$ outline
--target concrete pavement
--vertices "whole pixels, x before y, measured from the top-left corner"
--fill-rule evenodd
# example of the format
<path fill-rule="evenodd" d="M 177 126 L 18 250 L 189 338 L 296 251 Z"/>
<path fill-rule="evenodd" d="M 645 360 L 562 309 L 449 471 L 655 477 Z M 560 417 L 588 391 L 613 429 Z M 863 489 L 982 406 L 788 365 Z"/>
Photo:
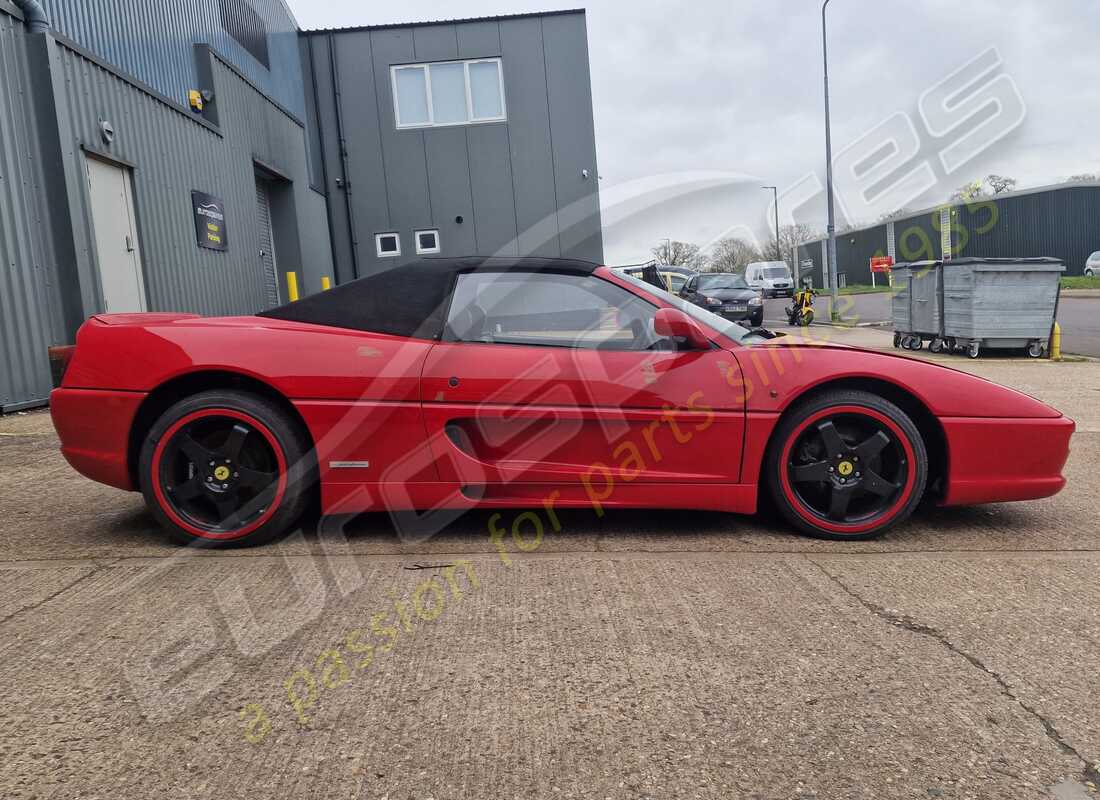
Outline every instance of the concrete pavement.
<path fill-rule="evenodd" d="M 956 359 L 951 364 L 1008 383 L 1055 404 L 1078 421 L 1065 492 L 1049 500 L 953 510 L 928 509 L 881 541 L 844 544 L 800 538 L 772 518 L 684 512 L 611 512 L 601 521 L 586 511 L 561 514 L 561 531 L 503 519 L 472 513 L 427 542 L 401 542 L 384 515 L 367 516 L 346 529 L 309 530 L 270 547 L 234 552 L 182 552 L 167 543 L 136 496 L 84 481 L 63 463 L 45 413 L 0 418 L 0 646 L 8 686 L 0 729 L 0 797 L 87 797 L 566 798 L 1020 798 L 1093 796 L 1100 759 L 1100 637 L 1100 540 L 1095 505 L 1100 479 L 1100 364 Z M 879 346 L 890 337 L 882 331 L 826 329 L 842 341 Z M 363 633 L 374 628 L 390 646 L 366 653 Z M 491 523 L 506 532 L 493 542 Z"/>

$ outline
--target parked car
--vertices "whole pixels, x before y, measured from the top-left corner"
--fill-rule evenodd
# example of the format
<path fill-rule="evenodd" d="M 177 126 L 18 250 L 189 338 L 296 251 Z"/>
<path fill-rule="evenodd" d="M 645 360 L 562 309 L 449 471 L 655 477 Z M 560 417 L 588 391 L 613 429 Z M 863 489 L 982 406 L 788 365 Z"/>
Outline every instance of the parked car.
<path fill-rule="evenodd" d="M 1096 251 L 1091 254 L 1087 260 L 1084 269 L 1084 275 L 1087 277 L 1092 277 L 1099 273 L 1100 273 L 1100 251 Z"/>
<path fill-rule="evenodd" d="M 750 287 L 742 275 L 734 273 L 702 273 L 689 279 L 679 293 L 683 299 L 732 321 L 746 321 L 750 327 L 758 327 L 762 325 L 764 304 L 760 292 Z"/>
<path fill-rule="evenodd" d="M 665 280 L 668 291 L 673 294 L 679 294 L 688 280 L 699 273 L 689 268 L 672 265 L 660 265 L 658 268 L 662 276 Z"/>
<path fill-rule="evenodd" d="M 660 265 L 655 263 L 649 264 L 615 268 L 621 272 L 665 289 L 674 294 L 678 294 L 688 279 L 698 273 L 693 269 L 676 265 Z"/>
<path fill-rule="evenodd" d="M 649 263 L 649 264 L 624 267 L 617 267 L 616 270 L 622 273 L 643 281 L 657 288 L 663 289 L 667 289 L 668 285 L 667 280 L 658 269 L 655 263 Z"/>
<path fill-rule="evenodd" d="M 1040 401 L 972 375 L 920 360 L 747 329 L 635 278 L 583 261 L 540 259 L 427 259 L 372 275 L 254 316 L 207 318 L 181 313 L 105 314 L 86 321 L 65 356 L 62 384 L 51 396 L 51 414 L 67 461 L 87 477 L 124 490 L 141 491 L 151 512 L 178 542 L 205 547 L 252 545 L 272 540 L 290 530 L 310 506 L 332 516 L 387 510 L 397 525 L 438 531 L 464 511 L 476 508 L 561 508 L 658 507 L 752 513 L 766 491 L 789 522 L 806 533 L 845 540 L 878 535 L 907 518 L 925 496 L 946 506 L 1043 498 L 1059 492 L 1074 423 Z"/>
<path fill-rule="evenodd" d="M 756 262 L 748 264 L 745 271 L 745 277 L 750 287 L 760 290 L 765 297 L 792 296 L 794 291 L 794 282 L 790 268 L 785 261 L 770 261 L 768 262 Z"/>

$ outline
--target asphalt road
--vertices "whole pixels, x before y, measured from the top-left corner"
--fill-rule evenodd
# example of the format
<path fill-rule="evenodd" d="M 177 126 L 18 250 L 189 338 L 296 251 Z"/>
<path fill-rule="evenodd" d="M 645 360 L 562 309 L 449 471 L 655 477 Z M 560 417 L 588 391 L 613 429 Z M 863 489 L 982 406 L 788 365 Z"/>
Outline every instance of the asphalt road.
<path fill-rule="evenodd" d="M 1058 319 L 1063 331 L 1063 352 L 1094 357 L 1100 357 L 1100 298 L 1076 298 L 1064 296 L 1060 301 Z M 845 319 L 866 323 L 886 322 L 891 319 L 890 300 L 891 296 L 887 293 L 845 296 L 840 298 L 840 308 Z M 791 303 L 789 299 L 777 298 L 766 301 L 765 320 L 786 320 L 785 308 Z M 819 298 L 817 303 L 821 308 L 822 319 L 827 316 L 827 299 Z"/>
<path fill-rule="evenodd" d="M 1100 539 L 1095 504 L 1100 485 L 1100 363 L 954 360 L 955 365 L 1020 387 L 1060 407 L 1078 420 L 1065 493 L 1045 501 L 952 510 L 926 509 L 881 541 L 844 544 L 800 538 L 772 518 L 680 512 L 569 513 L 539 541 L 530 518 L 511 535 L 512 516 L 497 521 L 505 535 L 490 539 L 491 514 L 470 514 L 427 542 L 401 541 L 383 515 L 368 516 L 345 530 L 306 531 L 267 548 L 224 552 L 178 550 L 166 542 L 138 497 L 85 481 L 62 462 L 47 414 L 37 413 L 0 418 L 0 648 L 6 684 L 0 725 L 0 798 L 212 798 L 797 798 L 1088 798 L 1100 767 Z M 888 333 L 829 329 L 844 341 L 882 345 Z M 367 653 L 364 633 L 374 626 L 389 645 Z"/>

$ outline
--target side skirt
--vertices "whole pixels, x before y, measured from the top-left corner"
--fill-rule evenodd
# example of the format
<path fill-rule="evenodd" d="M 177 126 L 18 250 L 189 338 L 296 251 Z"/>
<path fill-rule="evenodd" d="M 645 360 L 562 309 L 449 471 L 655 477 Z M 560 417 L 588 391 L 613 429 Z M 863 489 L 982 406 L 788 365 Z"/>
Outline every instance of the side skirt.
<path fill-rule="evenodd" d="M 496 508 L 528 508 L 549 505 L 559 508 L 650 508 L 708 510 L 747 514 L 755 514 L 757 506 L 757 488 L 755 484 L 692 484 L 670 483 L 653 484 L 621 483 L 608 485 L 600 482 L 591 486 L 580 484 L 546 484 L 519 482 L 461 487 L 451 483 L 374 484 L 326 483 L 322 485 L 322 508 L 325 515 L 339 515 L 378 511 Z"/>

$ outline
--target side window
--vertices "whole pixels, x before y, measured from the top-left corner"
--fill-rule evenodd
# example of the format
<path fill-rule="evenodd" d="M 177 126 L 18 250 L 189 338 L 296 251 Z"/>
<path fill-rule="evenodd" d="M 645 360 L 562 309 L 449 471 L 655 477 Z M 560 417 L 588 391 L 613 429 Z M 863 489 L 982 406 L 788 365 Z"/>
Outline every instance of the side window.
<path fill-rule="evenodd" d="M 686 291 L 690 293 L 695 291 L 697 286 L 698 278 L 691 278 L 684 287 Z"/>
<path fill-rule="evenodd" d="M 595 277 L 525 272 L 460 274 L 453 296 L 447 323 L 446 338 L 451 341 L 533 345 L 593 349 L 638 350 L 659 349 L 665 341 L 653 333 L 655 307 L 615 285 Z"/>

